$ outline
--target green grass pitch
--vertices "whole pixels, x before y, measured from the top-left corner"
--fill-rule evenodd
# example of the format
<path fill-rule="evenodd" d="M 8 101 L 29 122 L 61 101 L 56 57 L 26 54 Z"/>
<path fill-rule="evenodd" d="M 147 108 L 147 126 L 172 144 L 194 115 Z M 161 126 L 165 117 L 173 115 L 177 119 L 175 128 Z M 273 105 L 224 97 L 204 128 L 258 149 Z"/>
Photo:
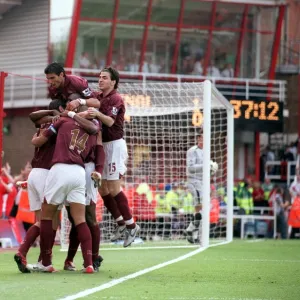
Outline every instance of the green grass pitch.
<path fill-rule="evenodd" d="M 187 299 L 238 300 L 300 300 L 300 241 L 267 240 L 258 242 L 240 241 L 235 241 L 227 245 L 210 248 L 185 260 L 148 273 L 83 298 L 81 299 L 158 299 L 183 300 Z M 126 249 L 119 251 L 107 250 L 100 253 L 105 259 L 99 273 L 91 274 L 81 274 L 80 271 L 74 272 L 61 271 L 53 274 L 20 274 L 13 259 L 14 251 L 0 251 L 0 299 L 44 299 L 60 299 L 88 289 L 93 288 L 144 269 L 173 259 L 196 249 L 169 248 L 171 249 Z M 56 268 L 62 270 L 66 252 L 61 252 L 57 246 L 54 251 L 53 263 Z M 28 262 L 34 262 L 37 258 L 39 249 L 31 249 L 28 258 Z M 82 262 L 80 251 L 76 257 L 75 263 L 80 270 Z"/>

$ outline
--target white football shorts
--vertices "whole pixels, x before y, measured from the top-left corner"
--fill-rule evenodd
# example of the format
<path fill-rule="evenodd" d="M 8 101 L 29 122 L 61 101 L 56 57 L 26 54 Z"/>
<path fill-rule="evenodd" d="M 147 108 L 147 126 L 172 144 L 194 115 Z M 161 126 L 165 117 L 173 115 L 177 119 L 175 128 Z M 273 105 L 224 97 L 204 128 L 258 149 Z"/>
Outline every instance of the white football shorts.
<path fill-rule="evenodd" d="M 78 165 L 57 163 L 50 170 L 46 182 L 44 195 L 46 200 L 48 204 L 56 205 L 60 205 L 64 203 L 77 203 L 85 205 L 85 187 L 86 183 L 85 178 L 85 169 Z"/>
<path fill-rule="evenodd" d="M 30 210 L 32 211 L 36 211 L 40 210 L 44 199 L 44 190 L 46 181 L 49 171 L 48 169 L 38 168 L 33 168 L 30 173 L 27 182 L 28 188 L 27 186 L 29 200 Z"/>
<path fill-rule="evenodd" d="M 103 146 L 105 154 L 105 161 L 104 168 L 102 176 L 102 179 L 111 180 L 119 180 L 121 176 L 123 176 L 125 173 L 127 169 L 126 164 L 128 157 L 128 155 L 126 143 L 124 139 L 120 139 L 111 142 L 103 143 Z"/>
<path fill-rule="evenodd" d="M 187 183 L 187 187 L 188 189 L 191 193 L 193 197 L 194 203 L 194 205 L 197 205 L 202 203 L 202 182 L 200 181 L 188 181 Z"/>

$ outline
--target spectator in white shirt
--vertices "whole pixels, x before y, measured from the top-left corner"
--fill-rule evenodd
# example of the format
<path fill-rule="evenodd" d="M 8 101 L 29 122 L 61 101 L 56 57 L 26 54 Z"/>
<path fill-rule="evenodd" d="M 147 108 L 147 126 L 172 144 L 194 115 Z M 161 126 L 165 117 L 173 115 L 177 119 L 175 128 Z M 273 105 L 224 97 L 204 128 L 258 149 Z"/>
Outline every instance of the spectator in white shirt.
<path fill-rule="evenodd" d="M 203 58 L 200 56 L 196 56 L 195 62 L 194 65 L 193 74 L 196 75 L 203 75 Z"/>
<path fill-rule="evenodd" d="M 79 60 L 79 62 L 80 68 L 87 69 L 91 67 L 91 62 L 90 64 L 89 56 L 87 52 L 83 52 L 80 57 Z"/>
<path fill-rule="evenodd" d="M 229 63 L 228 63 L 225 68 L 221 73 L 221 76 L 224 77 L 229 78 L 233 78 L 234 76 L 234 71 L 231 64 Z"/>
<path fill-rule="evenodd" d="M 211 61 L 211 63 L 207 70 L 207 76 L 214 77 L 220 77 L 220 73 L 219 69 L 215 66 L 214 61 Z"/>

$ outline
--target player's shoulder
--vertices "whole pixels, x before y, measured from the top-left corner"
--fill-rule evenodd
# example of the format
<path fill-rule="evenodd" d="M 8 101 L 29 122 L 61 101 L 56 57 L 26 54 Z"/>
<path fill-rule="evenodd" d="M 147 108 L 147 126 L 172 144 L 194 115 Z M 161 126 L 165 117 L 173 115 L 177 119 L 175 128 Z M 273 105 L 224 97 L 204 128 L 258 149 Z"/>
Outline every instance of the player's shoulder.
<path fill-rule="evenodd" d="M 71 82 L 72 83 L 82 83 L 86 84 L 87 82 L 88 81 L 84 78 L 76 75 L 66 75 L 67 80 Z"/>
<path fill-rule="evenodd" d="M 189 148 L 187 152 L 191 153 L 192 152 L 196 151 L 198 148 L 196 144 L 195 146 L 193 146 L 190 148 Z"/>
<path fill-rule="evenodd" d="M 121 102 L 124 103 L 124 99 L 123 99 L 122 95 L 115 90 L 113 90 L 115 91 L 111 93 L 110 98 L 115 101 L 117 102 Z"/>

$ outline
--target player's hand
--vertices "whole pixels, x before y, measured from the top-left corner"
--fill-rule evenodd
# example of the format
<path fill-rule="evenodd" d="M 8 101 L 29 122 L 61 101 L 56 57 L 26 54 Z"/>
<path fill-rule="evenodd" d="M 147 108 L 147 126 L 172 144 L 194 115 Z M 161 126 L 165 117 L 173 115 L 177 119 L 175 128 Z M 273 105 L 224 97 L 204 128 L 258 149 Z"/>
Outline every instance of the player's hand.
<path fill-rule="evenodd" d="M 92 171 L 91 177 L 94 182 L 94 186 L 95 188 L 99 188 L 101 185 L 101 178 L 102 180 L 101 174 L 95 171 L 93 173 Z"/>
<path fill-rule="evenodd" d="M 98 116 L 99 112 L 98 110 L 92 107 L 89 107 L 88 110 L 88 115 L 93 118 L 96 118 Z"/>
<path fill-rule="evenodd" d="M 60 115 L 57 115 L 53 117 L 52 122 L 53 124 L 57 122 L 60 118 Z"/>
<path fill-rule="evenodd" d="M 16 183 L 17 187 L 19 187 L 23 189 L 27 189 L 27 181 L 17 181 Z"/>
<path fill-rule="evenodd" d="M 210 163 L 210 169 L 211 175 L 214 175 L 218 170 L 218 164 L 215 162 L 211 160 Z"/>
<path fill-rule="evenodd" d="M 78 99 L 71 101 L 67 104 L 66 110 L 73 111 L 79 107 L 80 105 L 80 100 Z"/>
<path fill-rule="evenodd" d="M 68 114 L 69 110 L 65 109 L 67 110 L 65 110 L 62 112 L 60 114 L 61 117 L 68 117 Z"/>

